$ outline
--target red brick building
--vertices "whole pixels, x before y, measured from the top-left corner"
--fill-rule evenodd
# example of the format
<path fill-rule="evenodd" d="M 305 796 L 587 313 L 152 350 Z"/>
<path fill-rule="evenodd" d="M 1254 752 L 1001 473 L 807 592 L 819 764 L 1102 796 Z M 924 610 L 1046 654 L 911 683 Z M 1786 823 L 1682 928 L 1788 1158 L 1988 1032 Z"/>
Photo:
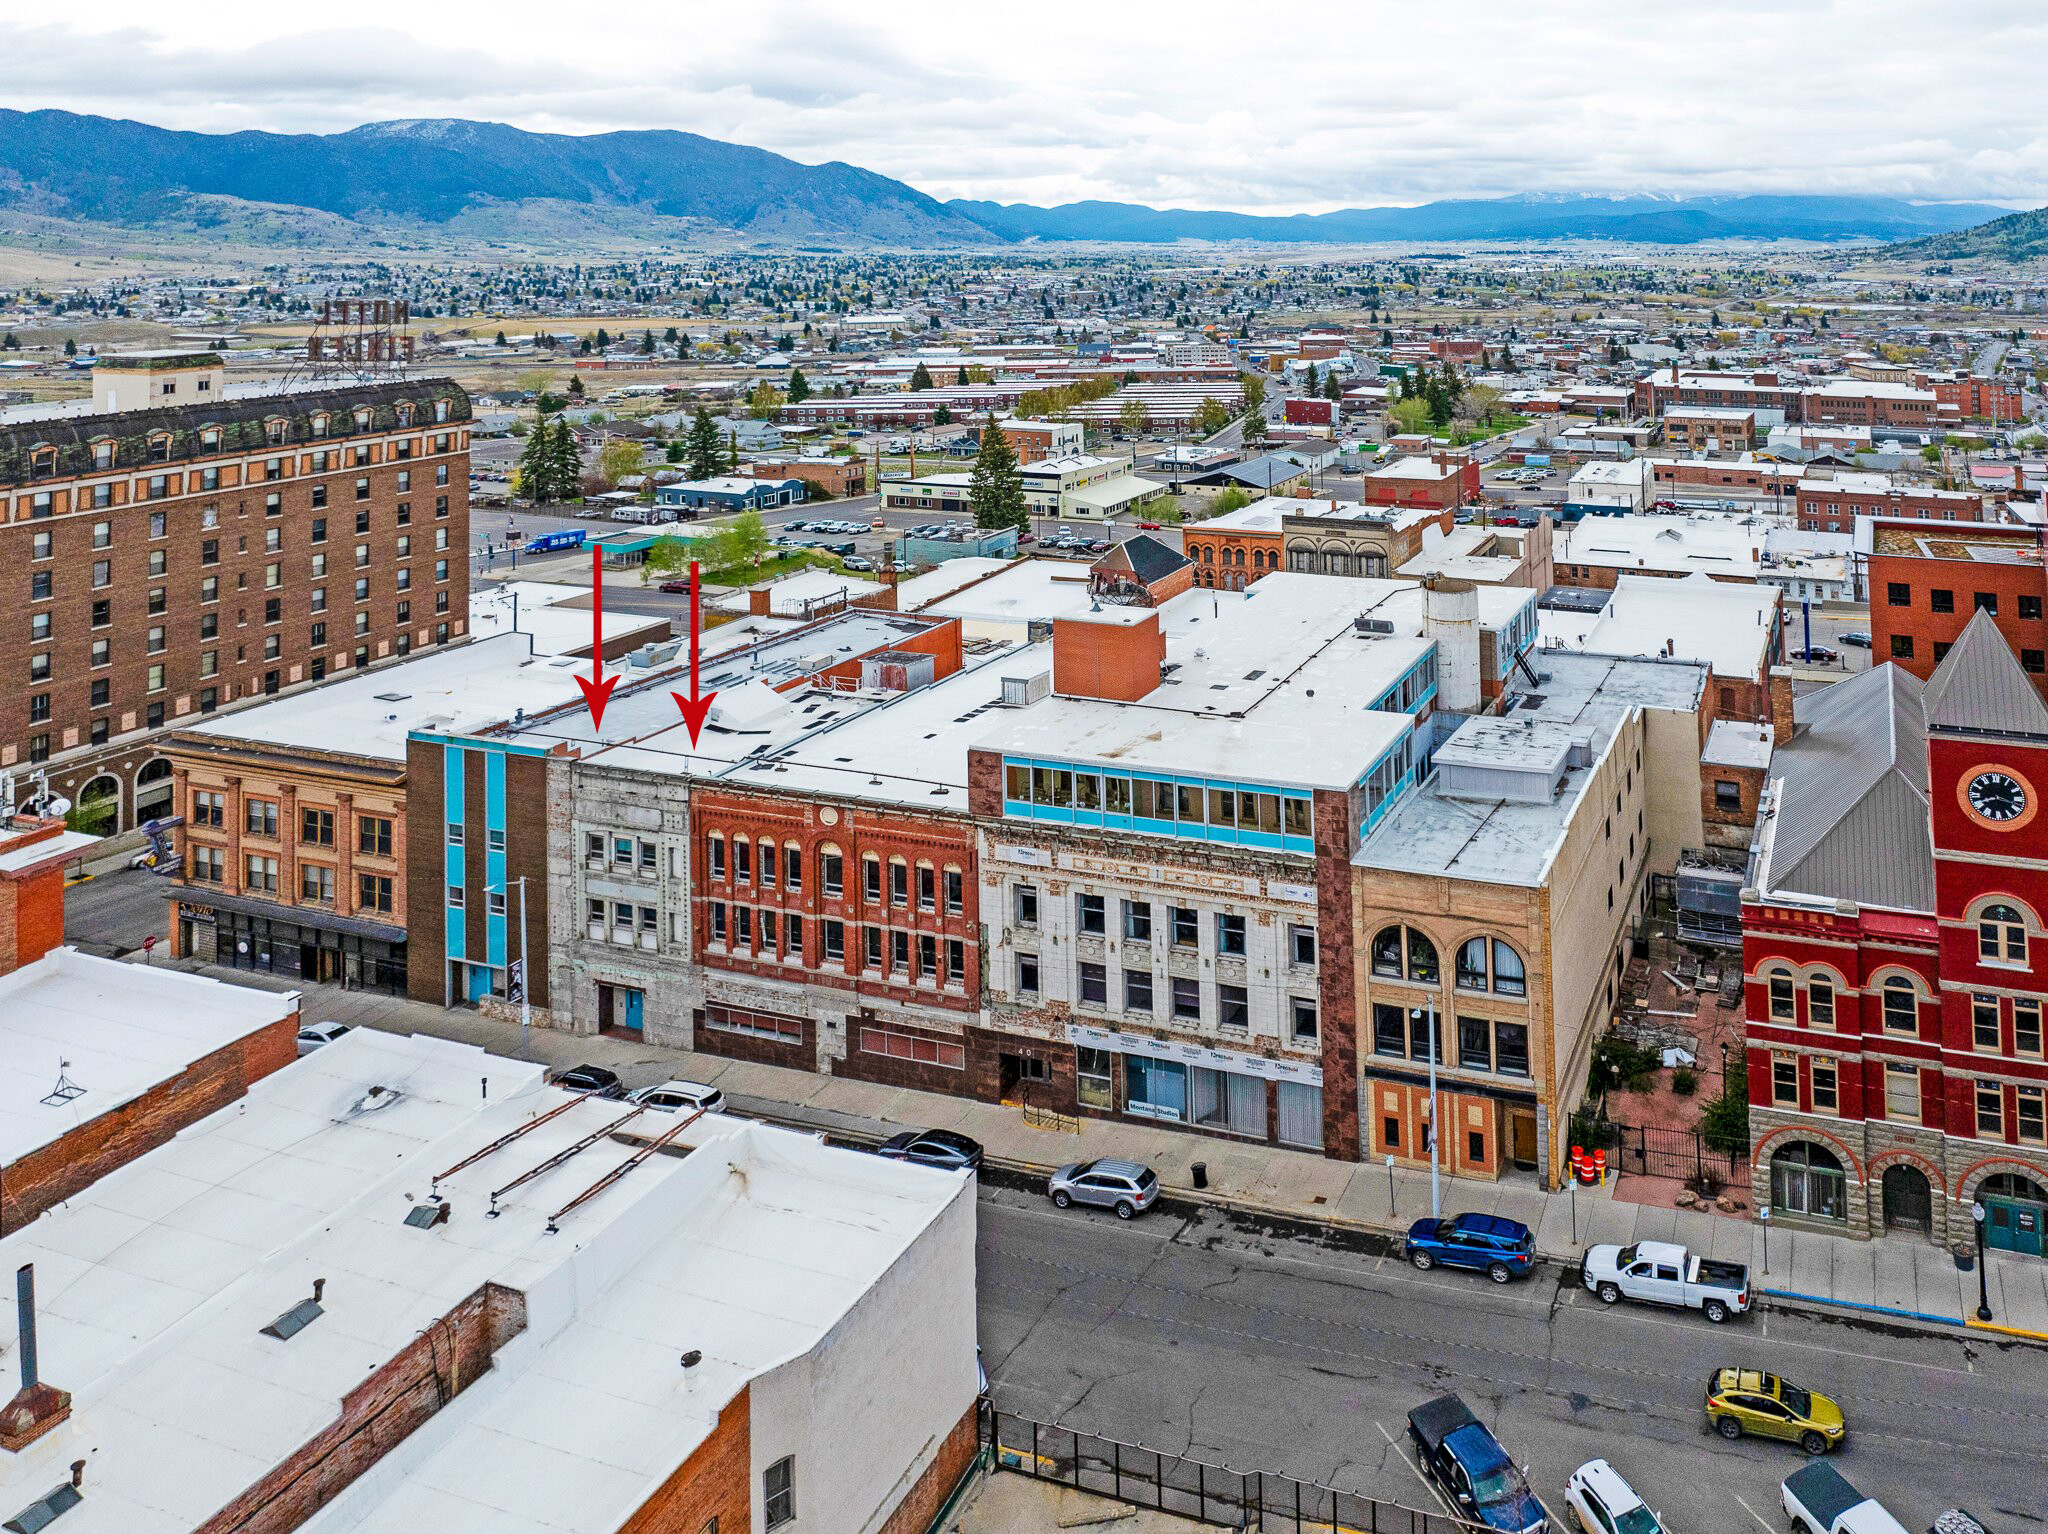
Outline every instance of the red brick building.
<path fill-rule="evenodd" d="M 1753 885 L 1744 902 L 1747 1046 L 1754 1194 L 1780 1221 L 1863 1236 L 1906 1230 L 1962 1251 L 1973 1243 L 1971 1203 L 1985 1205 L 1988 1244 L 2041 1256 L 2048 1213 L 2048 1074 L 2042 1012 L 2048 993 L 2048 862 L 2033 828 L 2048 779 L 2048 710 L 1991 616 L 1976 617 L 1929 680 L 1887 665 L 1802 700 L 1795 733 L 1778 744 Z"/>
<path fill-rule="evenodd" d="M 1363 482 L 1363 503 L 1373 506 L 1424 507 L 1454 511 L 1481 495 L 1481 472 L 1477 461 L 1462 451 L 1438 450 L 1425 457 L 1407 457 L 1365 475 Z"/>
<path fill-rule="evenodd" d="M 1932 392 L 1902 384 L 1843 377 L 1803 391 L 1800 419 L 1808 423 L 1849 425 L 1910 430 L 1930 429 L 1938 423 L 1938 400 Z"/>
<path fill-rule="evenodd" d="M 2018 386 L 1994 379 L 1937 374 L 1919 376 L 1918 387 L 1932 392 L 1945 413 L 1951 412 L 1964 420 L 1986 420 L 2001 424 L 2017 422 L 2024 417 L 2023 394 Z"/>
<path fill-rule="evenodd" d="M 797 479 L 826 496 L 837 498 L 867 494 L 868 468 L 864 461 L 856 457 L 758 461 L 742 464 L 736 472 L 746 477 L 778 480 Z M 821 498 L 814 494 L 812 500 Z"/>
<path fill-rule="evenodd" d="M 97 408 L 80 414 L 35 407 L 0 414 L 0 565 L 17 583 L 0 609 L 0 650 L 15 668 L 0 698 L 0 769 L 44 763 L 54 788 L 79 803 L 94 830 L 115 830 L 170 811 L 170 768 L 149 747 L 154 732 L 247 697 L 273 693 L 461 637 L 468 627 L 468 398 L 452 380 L 428 378 L 231 396 L 218 355 L 204 352 L 108 356 L 95 371 Z"/>
<path fill-rule="evenodd" d="M 1829 479 L 1799 479 L 1796 491 L 1797 526 L 1804 531 L 1854 532 L 1856 516 L 1975 522 L 1985 515 L 1985 498 L 1976 492 L 1944 490 L 1928 486 L 1892 484 L 1886 476 L 1875 474 L 1848 474 Z"/>
<path fill-rule="evenodd" d="M 1881 521 L 1874 524 L 1868 570 L 1874 654 L 1924 679 L 1931 676 L 1977 611 L 1988 611 L 2035 687 L 2048 690 L 2048 624 L 2043 621 L 2043 601 L 2048 595 L 2048 535 L 2038 528 L 1976 522 L 1933 528 L 1921 521 Z"/>

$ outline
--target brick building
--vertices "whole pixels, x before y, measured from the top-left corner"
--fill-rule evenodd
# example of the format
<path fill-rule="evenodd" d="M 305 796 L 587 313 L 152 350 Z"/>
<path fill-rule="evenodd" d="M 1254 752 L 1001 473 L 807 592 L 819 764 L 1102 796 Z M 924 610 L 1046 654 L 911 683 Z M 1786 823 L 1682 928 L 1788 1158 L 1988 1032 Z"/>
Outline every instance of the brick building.
<path fill-rule="evenodd" d="M 1887 475 L 1872 473 L 1840 473 L 1830 477 L 1802 477 L 1797 483 L 1795 497 L 1797 524 L 1804 531 L 1853 533 L 1857 516 L 1975 522 L 1985 517 L 1986 498 L 1978 492 L 1946 490 L 1924 485 L 1897 484 Z"/>
<path fill-rule="evenodd" d="M 744 463 L 734 472 L 745 477 L 783 481 L 799 480 L 825 497 L 838 498 L 864 496 L 868 488 L 868 465 L 858 457 L 840 458 L 762 459 Z M 814 501 L 822 497 L 815 492 L 809 498 Z"/>
<path fill-rule="evenodd" d="M 1917 387 L 1932 392 L 1944 415 L 1952 414 L 1962 420 L 1983 420 L 1998 424 L 2009 424 L 2023 420 L 2025 411 L 2023 390 L 2016 384 L 1973 376 L 1935 373 L 1919 375 L 1916 380 Z"/>
<path fill-rule="evenodd" d="M 1669 407 L 1663 416 L 1664 439 L 1667 446 L 1683 453 L 1705 455 L 1745 452 L 1754 444 L 1756 433 L 1756 414 L 1755 409 L 1685 405 Z"/>
<path fill-rule="evenodd" d="M 1934 392 L 1902 384 L 1850 378 L 1842 378 L 1802 391 L 1800 419 L 1808 423 L 1862 425 L 1877 429 L 1924 431 L 1937 426 L 1938 402 Z"/>
<path fill-rule="evenodd" d="M 217 353 L 146 353 L 104 357 L 96 369 L 94 401 L 0 411 L 0 564 L 20 583 L 0 614 L 0 649 L 19 669 L 0 704 L 0 768 L 42 763 L 54 787 L 80 805 L 95 829 L 113 830 L 168 811 L 170 770 L 150 744 L 157 731 L 241 699 L 284 690 L 462 637 L 467 628 L 469 400 L 446 378 L 326 385 L 265 393 L 229 387 Z"/>
<path fill-rule="evenodd" d="M 1429 529 L 1448 534 L 1456 524 L 1454 509 L 1433 503 L 1413 506 L 1372 505 L 1311 498 L 1270 498 L 1261 504 L 1279 509 L 1287 571 L 1295 573 L 1386 577 L 1421 553 Z"/>
<path fill-rule="evenodd" d="M 2036 688 L 2048 689 L 2048 624 L 2043 617 L 2044 596 L 2048 596 L 2048 536 L 2041 528 L 1977 522 L 1931 528 L 1923 521 L 1880 521 L 1873 523 L 1867 576 L 1875 657 L 1892 660 L 1919 678 L 1928 679 L 1977 612 L 1989 612 Z"/>
<path fill-rule="evenodd" d="M 1269 498 L 1203 521 L 1183 525 L 1182 548 L 1194 566 L 1197 585 L 1238 591 L 1281 568 L 1283 548 L 1282 524 L 1292 498 Z"/>
<path fill-rule="evenodd" d="M 1639 378 L 1634 385 L 1634 408 L 1637 415 L 1662 416 L 1675 405 L 1752 411 L 1759 426 L 1800 420 L 1801 399 L 1798 387 L 1785 381 L 1776 370 L 1759 370 L 1743 373 L 1715 370 L 1690 370 L 1666 367 Z"/>
<path fill-rule="evenodd" d="M 1926 681 L 1899 665 L 1884 665 L 1800 701 L 1794 735 L 1779 742 L 1743 921 L 1752 1170 L 1755 1200 L 1781 1222 L 1869 1237 L 1902 1230 L 1963 1251 L 1974 1243 L 1971 1204 L 1983 1204 L 1989 1245 L 2041 1256 L 2048 1215 L 2048 1075 L 2041 1008 L 2048 999 L 2048 865 L 2031 830 L 2048 776 L 2048 711 L 1992 615 L 1979 612 Z"/>
<path fill-rule="evenodd" d="M 1369 507 L 1423 508 L 1453 512 L 1482 494 L 1481 472 L 1476 459 L 1464 451 L 1439 449 L 1426 456 L 1407 456 L 1364 475 L 1362 502 Z"/>

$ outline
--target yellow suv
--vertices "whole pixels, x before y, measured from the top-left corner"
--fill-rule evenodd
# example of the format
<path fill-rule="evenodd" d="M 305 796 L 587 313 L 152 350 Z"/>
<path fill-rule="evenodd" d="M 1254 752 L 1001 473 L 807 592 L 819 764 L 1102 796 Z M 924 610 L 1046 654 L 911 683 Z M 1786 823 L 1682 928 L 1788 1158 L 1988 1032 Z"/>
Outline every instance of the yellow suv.
<path fill-rule="evenodd" d="M 1810 1455 L 1820 1455 L 1840 1445 L 1846 1434 L 1845 1419 L 1837 1403 L 1766 1372 L 1729 1367 L 1717 1370 L 1707 1383 L 1704 1406 L 1708 1421 L 1724 1438 L 1732 1441 L 1747 1434 L 1796 1442 Z"/>

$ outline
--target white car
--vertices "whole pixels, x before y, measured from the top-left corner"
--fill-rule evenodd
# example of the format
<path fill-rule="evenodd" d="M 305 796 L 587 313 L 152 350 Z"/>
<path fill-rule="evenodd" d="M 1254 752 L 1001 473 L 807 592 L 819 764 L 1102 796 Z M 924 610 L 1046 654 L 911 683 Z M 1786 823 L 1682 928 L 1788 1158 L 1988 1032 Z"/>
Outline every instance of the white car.
<path fill-rule="evenodd" d="M 627 1100 L 644 1107 L 665 1112 L 694 1111 L 721 1112 L 724 1104 L 723 1091 L 713 1086 L 680 1079 L 663 1082 L 633 1090 L 627 1094 Z"/>
<path fill-rule="evenodd" d="M 351 1026 L 333 1021 L 322 1021 L 303 1025 L 297 1031 L 297 1055 L 303 1057 L 333 1042 L 351 1030 Z"/>
<path fill-rule="evenodd" d="M 1580 1466 L 1567 1481 L 1566 1500 L 1584 1534 L 1667 1534 L 1660 1520 L 1605 1459 L 1595 1459 Z"/>

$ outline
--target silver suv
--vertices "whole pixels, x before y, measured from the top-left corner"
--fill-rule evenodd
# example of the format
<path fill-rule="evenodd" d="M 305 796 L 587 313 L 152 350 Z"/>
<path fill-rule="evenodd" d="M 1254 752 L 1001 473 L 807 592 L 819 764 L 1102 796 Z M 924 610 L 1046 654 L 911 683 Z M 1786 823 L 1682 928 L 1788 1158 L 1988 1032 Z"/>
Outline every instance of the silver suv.
<path fill-rule="evenodd" d="M 1050 1177 L 1047 1192 L 1055 1206 L 1064 1209 L 1074 1202 L 1113 1209 L 1118 1218 L 1127 1220 L 1151 1207 L 1157 1201 L 1160 1186 L 1155 1173 L 1148 1167 L 1126 1160 L 1104 1159 L 1086 1163 L 1072 1164 L 1061 1167 Z"/>

